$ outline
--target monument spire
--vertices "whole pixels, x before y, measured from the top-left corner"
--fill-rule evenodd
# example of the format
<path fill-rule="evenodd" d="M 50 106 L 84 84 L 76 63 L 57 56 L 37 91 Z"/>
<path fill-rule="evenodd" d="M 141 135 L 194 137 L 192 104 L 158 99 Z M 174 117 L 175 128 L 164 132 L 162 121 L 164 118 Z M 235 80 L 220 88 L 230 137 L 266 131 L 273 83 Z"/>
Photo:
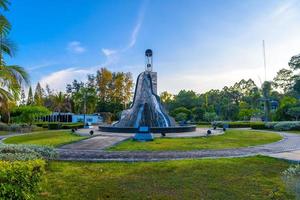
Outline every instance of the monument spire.
<path fill-rule="evenodd" d="M 147 49 L 145 52 L 146 64 L 146 68 L 145 70 L 149 72 L 152 72 L 153 66 L 153 53 L 151 49 Z"/>

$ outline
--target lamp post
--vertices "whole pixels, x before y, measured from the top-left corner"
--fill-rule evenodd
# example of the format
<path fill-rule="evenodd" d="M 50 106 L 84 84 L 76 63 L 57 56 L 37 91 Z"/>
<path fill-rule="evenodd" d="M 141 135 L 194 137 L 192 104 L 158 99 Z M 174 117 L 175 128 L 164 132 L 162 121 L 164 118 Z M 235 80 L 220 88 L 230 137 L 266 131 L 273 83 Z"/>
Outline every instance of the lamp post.
<path fill-rule="evenodd" d="M 88 128 L 86 125 L 86 100 L 87 92 L 85 87 L 83 88 L 84 96 L 84 121 L 83 119 L 84 123 L 84 127 L 87 128 Z"/>

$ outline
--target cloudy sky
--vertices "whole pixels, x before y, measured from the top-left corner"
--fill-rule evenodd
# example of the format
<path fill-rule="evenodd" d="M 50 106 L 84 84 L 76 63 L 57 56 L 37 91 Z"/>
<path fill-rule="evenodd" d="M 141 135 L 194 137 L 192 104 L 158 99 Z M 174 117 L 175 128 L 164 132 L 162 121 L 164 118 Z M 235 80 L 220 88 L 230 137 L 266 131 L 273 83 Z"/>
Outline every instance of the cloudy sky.
<path fill-rule="evenodd" d="M 100 67 L 106 67 L 113 71 L 132 72 L 135 80 L 139 72 L 144 71 L 144 49 L 151 48 L 154 52 L 154 70 L 158 72 L 158 88 L 160 92 L 165 90 L 175 93 L 182 89 L 192 89 L 198 92 L 202 92 L 212 89 L 221 89 L 224 85 L 229 85 L 243 78 L 251 78 L 258 84 L 264 80 L 264 73 L 262 47 L 262 40 L 266 41 L 267 73 L 267 79 L 271 80 L 280 68 L 287 67 L 287 63 L 290 57 L 300 53 L 300 1 L 286 0 L 215 0 L 209 1 L 197 0 L 73 0 L 22 0 L 13 2 L 10 11 L 7 15 L 13 25 L 11 37 L 18 45 L 19 50 L 16 57 L 10 60 L 9 63 L 19 64 L 27 69 L 30 73 L 33 86 L 39 81 L 44 85 L 48 83 L 52 89 L 65 90 L 66 83 L 70 83 L 73 79 L 85 80 L 87 74 L 95 73 Z"/>

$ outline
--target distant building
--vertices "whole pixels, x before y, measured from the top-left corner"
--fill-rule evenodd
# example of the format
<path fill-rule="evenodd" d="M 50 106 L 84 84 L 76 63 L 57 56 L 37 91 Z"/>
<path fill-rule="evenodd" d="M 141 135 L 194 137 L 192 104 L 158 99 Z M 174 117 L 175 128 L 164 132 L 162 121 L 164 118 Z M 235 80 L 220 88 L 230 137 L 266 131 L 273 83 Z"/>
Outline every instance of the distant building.
<path fill-rule="evenodd" d="M 80 122 L 84 122 L 84 117 L 86 123 L 94 124 L 98 124 L 103 122 L 103 117 L 98 114 L 89 114 L 83 115 L 85 114 L 64 113 L 60 113 L 54 112 L 52 114 L 41 118 L 42 121 L 49 122 L 66 122 L 73 123 Z"/>

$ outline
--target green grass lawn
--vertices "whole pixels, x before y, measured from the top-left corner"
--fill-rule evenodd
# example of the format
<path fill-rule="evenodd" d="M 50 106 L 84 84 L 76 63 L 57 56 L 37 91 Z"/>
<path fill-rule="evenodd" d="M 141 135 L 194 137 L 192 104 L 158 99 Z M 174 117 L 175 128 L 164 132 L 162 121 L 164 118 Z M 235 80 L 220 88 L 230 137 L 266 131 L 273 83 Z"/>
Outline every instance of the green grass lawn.
<path fill-rule="evenodd" d="M 117 151 L 159 151 L 180 150 L 185 151 L 190 150 L 213 149 L 217 149 L 234 148 L 251 146 L 258 145 L 275 142 L 283 138 L 280 135 L 276 134 L 258 131 L 244 130 L 227 130 L 224 135 L 204 137 L 190 138 L 155 138 L 154 141 L 148 142 L 140 142 L 131 140 L 127 140 L 115 146 L 109 148 L 108 150 Z"/>
<path fill-rule="evenodd" d="M 210 200 L 214 199 L 223 200 L 223 199 L 230 200 L 245 199 L 249 200 L 270 199 L 295 199 L 286 190 L 285 186 L 281 179 L 281 172 L 288 168 L 288 162 L 266 157 L 256 156 L 258 157 L 189 160 L 154 162 L 122 163 L 113 163 L 61 162 L 50 162 L 46 173 L 47 181 L 44 185 L 40 198 L 53 200 L 106 199 L 204 199 Z"/>
<path fill-rule="evenodd" d="M 210 125 L 197 125 L 197 128 L 212 128 L 212 126 Z"/>
<path fill-rule="evenodd" d="M 290 131 L 284 131 L 286 132 L 293 133 L 300 134 L 300 131 L 296 130 L 292 130 Z"/>
<path fill-rule="evenodd" d="M 61 130 L 57 130 L 55 131 L 49 131 L 37 132 L 24 135 L 16 136 L 8 138 L 4 140 L 4 143 L 11 144 L 28 144 L 43 145 L 48 146 L 57 147 L 61 145 L 81 140 L 87 138 L 87 137 L 78 136 L 71 133 L 71 131 Z"/>

